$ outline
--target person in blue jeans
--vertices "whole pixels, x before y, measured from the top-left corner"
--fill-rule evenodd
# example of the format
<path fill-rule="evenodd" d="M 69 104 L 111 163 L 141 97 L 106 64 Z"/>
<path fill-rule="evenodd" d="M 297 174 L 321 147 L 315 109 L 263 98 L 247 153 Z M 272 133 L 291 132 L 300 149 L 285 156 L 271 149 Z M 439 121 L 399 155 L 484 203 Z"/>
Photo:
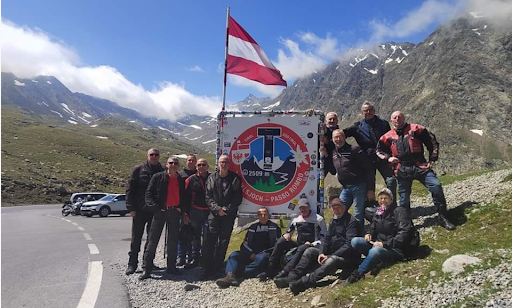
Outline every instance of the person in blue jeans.
<path fill-rule="evenodd" d="M 258 218 L 258 222 L 251 225 L 247 231 L 244 241 L 240 247 L 240 250 L 231 253 L 228 259 L 225 271 L 226 276 L 217 280 L 216 283 L 220 288 L 226 288 L 230 286 L 238 286 L 241 282 L 237 279 L 244 277 L 249 278 L 254 277 L 265 269 L 267 265 L 270 251 L 274 246 L 275 242 L 281 237 L 281 230 L 277 224 L 269 220 L 269 212 L 267 208 L 262 207 L 257 211 Z"/>
<path fill-rule="evenodd" d="M 332 156 L 325 159 L 332 159 L 334 171 L 332 174 L 337 174 L 338 181 L 342 184 L 343 189 L 340 195 L 341 202 L 349 207 L 354 203 L 354 216 L 359 225 L 360 231 L 364 230 L 364 211 L 365 199 L 371 200 L 375 199 L 374 191 L 372 190 L 375 185 L 375 179 L 372 165 L 364 150 L 358 146 L 353 146 L 347 143 L 343 130 L 339 129 L 333 131 L 332 138 L 335 147 L 332 152 Z M 329 156 L 329 153 L 321 153 L 325 156 Z"/>
<path fill-rule="evenodd" d="M 393 202 L 392 192 L 389 189 L 385 188 L 378 193 L 378 200 L 379 206 L 374 215 L 368 232 L 364 237 L 356 237 L 351 240 L 352 247 L 358 252 L 367 256 L 357 269 L 355 269 L 343 284 L 345 286 L 356 282 L 363 278 L 365 274 L 374 268 L 380 261 L 399 261 L 403 259 L 406 252 L 412 251 L 411 246 L 415 237 L 415 230 L 408 210 L 403 207 L 397 207 Z M 417 249 L 418 241 L 415 246 Z"/>

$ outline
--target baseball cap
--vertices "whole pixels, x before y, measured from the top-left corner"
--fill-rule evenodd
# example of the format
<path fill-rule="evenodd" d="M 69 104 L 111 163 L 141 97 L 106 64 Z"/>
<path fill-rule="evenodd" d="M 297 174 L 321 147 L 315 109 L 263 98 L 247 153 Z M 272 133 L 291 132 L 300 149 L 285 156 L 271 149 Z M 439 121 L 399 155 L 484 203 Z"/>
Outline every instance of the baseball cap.
<path fill-rule="evenodd" d="M 308 200 L 305 198 L 301 198 L 298 203 L 298 207 L 306 206 L 310 206 Z"/>

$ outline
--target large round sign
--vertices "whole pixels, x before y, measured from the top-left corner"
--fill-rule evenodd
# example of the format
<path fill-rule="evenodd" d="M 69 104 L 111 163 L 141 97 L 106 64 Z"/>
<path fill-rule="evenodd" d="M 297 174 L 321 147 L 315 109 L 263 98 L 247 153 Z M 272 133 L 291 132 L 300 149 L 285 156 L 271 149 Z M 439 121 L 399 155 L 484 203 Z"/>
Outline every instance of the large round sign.
<path fill-rule="evenodd" d="M 242 188 L 245 199 L 256 204 L 264 206 L 272 206 L 290 202 L 299 194 L 306 184 L 309 175 L 310 159 L 306 146 L 300 137 L 292 130 L 282 125 L 273 123 L 263 123 L 251 127 L 241 133 L 232 146 L 229 153 L 232 163 L 229 168 L 240 175 L 242 179 Z"/>

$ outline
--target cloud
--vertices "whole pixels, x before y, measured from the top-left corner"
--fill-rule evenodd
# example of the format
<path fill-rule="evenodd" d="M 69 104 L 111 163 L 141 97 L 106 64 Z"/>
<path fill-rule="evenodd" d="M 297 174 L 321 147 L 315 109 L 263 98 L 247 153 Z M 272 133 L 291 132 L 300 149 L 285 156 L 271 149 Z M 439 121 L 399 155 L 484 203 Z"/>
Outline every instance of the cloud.
<path fill-rule="evenodd" d="M 140 85 L 134 84 L 115 68 L 110 66 L 92 66 L 82 65 L 78 54 L 71 48 L 53 38 L 41 30 L 18 26 L 8 21 L 2 20 L 1 24 L 2 42 L 1 46 L 2 58 L 2 71 L 11 72 L 21 78 L 30 78 L 40 75 L 54 76 L 74 92 L 78 92 L 113 101 L 124 107 L 133 109 L 144 115 L 173 120 L 189 113 L 200 115 L 214 115 L 221 106 L 221 99 L 217 97 L 197 96 L 187 91 L 184 86 L 166 82 L 159 83 L 154 90 L 146 90 Z"/>
<path fill-rule="evenodd" d="M 196 65 L 195 66 L 188 68 L 186 68 L 187 71 L 194 72 L 205 72 L 200 66 Z"/>
<path fill-rule="evenodd" d="M 503 31 L 510 31 L 512 28 L 512 2 L 509 0 L 473 0 L 468 4 L 466 12 L 468 13 L 471 12 L 477 13 L 477 16 L 485 16 L 487 22 L 488 22 L 498 30 Z"/>
<path fill-rule="evenodd" d="M 422 3 L 420 7 L 410 12 L 403 18 L 393 24 L 390 24 L 385 21 L 372 20 L 370 23 L 370 27 L 373 33 L 369 41 L 372 43 L 376 43 L 381 42 L 386 39 L 395 38 L 404 38 L 415 34 L 425 30 L 430 26 L 444 22 L 463 11 L 467 4 L 468 0 L 445 1 L 429 0 Z"/>

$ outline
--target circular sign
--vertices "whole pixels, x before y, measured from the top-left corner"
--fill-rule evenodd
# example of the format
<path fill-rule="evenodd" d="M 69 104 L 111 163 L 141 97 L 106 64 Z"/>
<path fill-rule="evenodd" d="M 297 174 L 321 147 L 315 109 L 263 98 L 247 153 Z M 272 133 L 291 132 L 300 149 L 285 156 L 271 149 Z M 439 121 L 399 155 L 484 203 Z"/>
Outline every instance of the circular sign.
<path fill-rule="evenodd" d="M 282 125 L 274 123 L 263 123 L 251 127 L 240 134 L 231 147 L 229 155 L 231 159 L 230 169 L 239 174 L 242 179 L 242 189 L 244 198 L 253 203 L 264 206 L 272 206 L 288 203 L 300 193 L 306 184 L 308 177 L 308 171 L 310 167 L 310 160 L 306 145 L 294 131 Z"/>

